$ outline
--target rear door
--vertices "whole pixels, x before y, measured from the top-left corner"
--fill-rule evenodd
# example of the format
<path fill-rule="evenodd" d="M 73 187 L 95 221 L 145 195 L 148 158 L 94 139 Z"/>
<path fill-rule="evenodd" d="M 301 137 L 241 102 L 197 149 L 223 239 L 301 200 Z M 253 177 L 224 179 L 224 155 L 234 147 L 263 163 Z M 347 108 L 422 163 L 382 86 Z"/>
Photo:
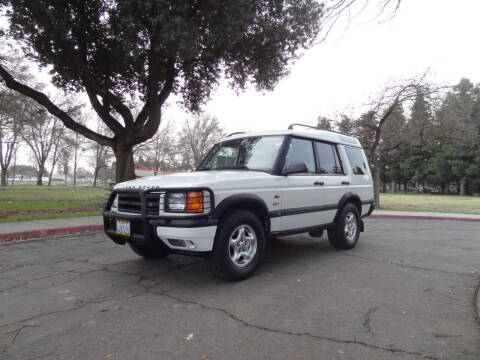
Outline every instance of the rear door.
<path fill-rule="evenodd" d="M 283 190 L 282 195 L 283 199 L 282 204 L 283 208 L 274 214 L 274 216 L 281 216 L 280 226 L 281 230 L 285 230 L 300 229 L 312 227 L 330 222 L 330 216 L 329 211 L 325 211 L 325 199 L 327 196 L 324 185 L 325 183 L 324 177 L 317 173 L 317 161 L 315 153 L 314 141 L 304 138 L 292 137 L 286 154 L 284 167 L 288 167 L 290 164 L 304 162 L 307 167 L 307 173 L 291 174 L 284 177 L 282 186 Z"/>
<path fill-rule="evenodd" d="M 333 222 L 336 212 L 338 204 L 343 195 L 348 192 L 349 178 L 346 173 L 345 168 L 340 156 L 337 144 L 320 141 L 315 141 L 315 147 L 318 166 L 318 170 L 317 170 L 320 180 L 323 184 L 321 187 L 321 201 L 325 206 L 325 208 L 331 210 L 325 210 L 322 218 L 325 223 L 329 223 Z"/>

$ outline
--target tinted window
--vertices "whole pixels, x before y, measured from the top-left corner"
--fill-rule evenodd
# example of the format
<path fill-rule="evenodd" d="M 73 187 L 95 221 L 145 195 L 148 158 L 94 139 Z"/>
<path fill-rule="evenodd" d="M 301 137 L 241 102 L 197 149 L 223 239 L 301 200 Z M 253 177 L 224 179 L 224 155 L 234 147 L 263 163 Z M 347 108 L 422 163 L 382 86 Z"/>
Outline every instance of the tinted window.
<path fill-rule="evenodd" d="M 296 138 L 292 138 L 286 158 L 285 167 L 295 163 L 300 163 L 302 162 L 306 164 L 309 173 L 315 173 L 315 163 L 312 142 L 309 140 L 300 139 Z"/>
<path fill-rule="evenodd" d="M 367 166 L 365 162 L 363 157 L 362 150 L 360 149 L 347 146 L 345 146 L 346 153 L 354 174 L 359 175 L 363 175 L 367 173 Z"/>
<path fill-rule="evenodd" d="M 341 164 L 338 157 L 337 151 L 335 145 L 320 142 L 316 142 L 316 148 L 319 161 L 320 168 L 319 169 L 319 173 L 324 174 L 342 174 L 343 172 Z"/>

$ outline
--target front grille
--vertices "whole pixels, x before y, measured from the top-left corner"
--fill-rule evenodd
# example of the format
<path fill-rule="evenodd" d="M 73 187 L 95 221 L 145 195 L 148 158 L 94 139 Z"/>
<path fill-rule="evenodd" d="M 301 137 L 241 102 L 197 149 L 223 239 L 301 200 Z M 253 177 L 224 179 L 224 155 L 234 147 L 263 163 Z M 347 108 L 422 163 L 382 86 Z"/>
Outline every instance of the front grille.
<path fill-rule="evenodd" d="M 119 195 L 118 202 L 118 206 L 119 212 L 132 213 L 141 213 L 141 202 L 140 197 L 138 194 L 134 193 L 120 193 Z"/>
<path fill-rule="evenodd" d="M 142 213 L 141 208 L 141 200 L 139 194 L 135 193 L 120 193 L 118 200 L 118 208 L 119 212 L 140 214 Z M 147 215 L 159 215 L 159 200 L 160 194 L 146 194 Z"/>

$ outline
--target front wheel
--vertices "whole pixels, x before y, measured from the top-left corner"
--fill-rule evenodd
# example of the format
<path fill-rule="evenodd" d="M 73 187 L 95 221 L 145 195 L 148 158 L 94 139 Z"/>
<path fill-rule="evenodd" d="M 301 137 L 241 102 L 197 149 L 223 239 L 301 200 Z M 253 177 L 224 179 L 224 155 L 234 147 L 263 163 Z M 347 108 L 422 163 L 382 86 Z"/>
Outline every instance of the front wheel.
<path fill-rule="evenodd" d="M 265 234 L 262 224 L 256 215 L 246 210 L 235 210 L 222 219 L 216 234 L 214 246 L 211 256 L 206 259 L 207 264 L 214 275 L 227 280 L 233 281 L 237 281 L 245 279 L 252 275 L 260 264 L 265 248 Z"/>
<path fill-rule="evenodd" d="M 357 207 L 351 203 L 347 203 L 343 208 L 336 222 L 332 228 L 328 230 L 328 237 L 332 246 L 338 249 L 350 249 L 354 247 L 358 241 L 360 232 L 360 216 Z"/>

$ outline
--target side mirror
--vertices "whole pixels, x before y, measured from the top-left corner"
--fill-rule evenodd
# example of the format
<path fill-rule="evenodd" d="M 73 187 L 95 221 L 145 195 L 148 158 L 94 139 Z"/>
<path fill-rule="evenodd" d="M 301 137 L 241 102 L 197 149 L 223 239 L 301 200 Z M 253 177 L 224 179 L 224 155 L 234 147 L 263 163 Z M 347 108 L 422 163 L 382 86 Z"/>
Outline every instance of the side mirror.
<path fill-rule="evenodd" d="M 297 163 L 293 163 L 291 164 L 282 171 L 283 175 L 286 175 L 298 173 L 304 173 L 308 172 L 308 169 L 305 163 L 304 162 L 301 162 Z"/>

